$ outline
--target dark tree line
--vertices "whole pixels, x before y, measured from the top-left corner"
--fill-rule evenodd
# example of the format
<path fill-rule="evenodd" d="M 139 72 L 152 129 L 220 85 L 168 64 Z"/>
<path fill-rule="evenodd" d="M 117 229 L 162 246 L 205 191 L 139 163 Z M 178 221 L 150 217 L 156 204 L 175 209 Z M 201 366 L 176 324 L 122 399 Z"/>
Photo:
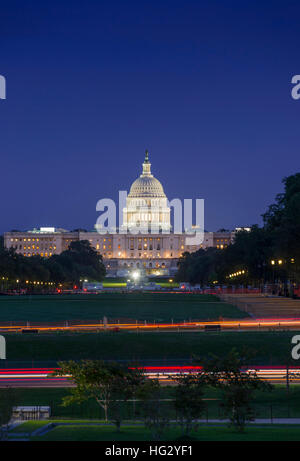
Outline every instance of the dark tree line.
<path fill-rule="evenodd" d="M 20 286 L 25 286 L 27 281 L 52 282 L 56 284 L 61 283 L 79 284 L 80 279 L 85 278 L 92 280 L 99 281 L 103 279 L 105 275 L 105 267 L 102 260 L 102 256 L 93 249 L 88 241 L 78 241 L 72 242 L 67 250 L 58 255 L 54 255 L 48 258 L 43 258 L 39 256 L 25 257 L 21 254 L 17 254 L 14 249 L 5 249 L 3 243 L 3 238 L 1 238 L 0 247 L 0 281 L 2 284 L 7 281 L 7 286 L 14 285 L 17 279 Z"/>
<path fill-rule="evenodd" d="M 185 281 L 195 284 L 208 285 L 215 281 L 219 283 L 230 284 L 252 283 L 256 284 L 269 282 L 282 281 L 300 282 L 300 173 L 284 178 L 284 192 L 276 196 L 275 203 L 271 205 L 263 216 L 263 227 L 255 225 L 250 230 L 237 232 L 234 242 L 226 248 L 221 250 L 215 248 L 201 249 L 194 253 L 185 253 L 179 261 L 177 281 Z"/>

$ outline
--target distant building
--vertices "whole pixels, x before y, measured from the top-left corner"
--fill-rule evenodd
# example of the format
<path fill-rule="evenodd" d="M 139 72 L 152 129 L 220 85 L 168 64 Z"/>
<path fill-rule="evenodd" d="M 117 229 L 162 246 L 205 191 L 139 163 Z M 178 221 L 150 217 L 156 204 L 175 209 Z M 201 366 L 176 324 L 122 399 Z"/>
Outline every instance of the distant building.
<path fill-rule="evenodd" d="M 139 228 L 139 233 L 110 233 L 100 234 L 96 230 L 88 232 L 80 230 L 72 232 L 62 229 L 46 227 L 24 232 L 8 232 L 4 234 L 5 248 L 14 248 L 16 252 L 27 257 L 38 255 L 42 257 L 49 257 L 67 250 L 72 241 L 88 240 L 96 251 L 102 255 L 108 274 L 113 275 L 128 275 L 131 270 L 139 268 L 144 270 L 149 275 L 171 275 L 176 272 L 178 259 L 185 251 L 193 252 L 201 248 L 215 247 L 221 249 L 226 248 L 233 240 L 235 232 L 205 232 L 203 242 L 199 245 L 186 245 L 186 234 L 176 234 L 171 231 L 170 212 L 166 195 L 160 182 L 152 174 L 147 150 L 146 153 L 142 173 L 133 183 L 128 194 L 126 206 L 123 210 L 123 225 L 130 229 Z M 156 229 L 155 233 L 147 232 L 150 227 Z"/>

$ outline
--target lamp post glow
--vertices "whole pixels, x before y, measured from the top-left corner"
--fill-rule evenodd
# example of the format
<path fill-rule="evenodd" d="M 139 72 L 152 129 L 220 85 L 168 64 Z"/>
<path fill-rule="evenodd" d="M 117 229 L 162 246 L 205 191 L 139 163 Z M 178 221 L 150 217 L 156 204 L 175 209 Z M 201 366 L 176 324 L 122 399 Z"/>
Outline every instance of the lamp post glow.
<path fill-rule="evenodd" d="M 135 282 L 136 281 L 139 279 L 140 275 L 141 274 L 137 271 L 133 272 L 132 276 Z"/>

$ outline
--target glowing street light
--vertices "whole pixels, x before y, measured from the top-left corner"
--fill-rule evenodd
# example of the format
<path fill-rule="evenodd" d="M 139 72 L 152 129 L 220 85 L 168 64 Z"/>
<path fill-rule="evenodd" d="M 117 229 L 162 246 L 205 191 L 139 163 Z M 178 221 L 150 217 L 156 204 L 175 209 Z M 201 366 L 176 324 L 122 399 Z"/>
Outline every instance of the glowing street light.
<path fill-rule="evenodd" d="M 137 281 L 139 279 L 140 275 L 138 271 L 134 271 L 132 275 L 134 280 Z"/>

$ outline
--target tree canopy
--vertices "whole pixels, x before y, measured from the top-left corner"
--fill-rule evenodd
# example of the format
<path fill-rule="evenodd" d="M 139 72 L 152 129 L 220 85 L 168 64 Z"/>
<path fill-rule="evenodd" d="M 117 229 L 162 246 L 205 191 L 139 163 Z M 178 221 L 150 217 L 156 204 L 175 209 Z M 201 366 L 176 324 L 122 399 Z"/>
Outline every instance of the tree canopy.
<path fill-rule="evenodd" d="M 100 281 L 105 277 L 105 267 L 102 260 L 102 256 L 97 253 L 91 246 L 89 241 L 78 241 L 72 242 L 67 250 L 58 255 L 54 255 L 48 258 L 43 258 L 39 256 L 24 257 L 23 255 L 17 253 L 12 249 L 7 249 L 3 247 L 3 238 L 0 242 L 0 277 L 10 280 L 19 280 L 20 284 L 24 284 L 26 280 L 37 280 L 45 282 L 63 283 L 66 282 L 79 284 L 80 279 L 87 278 L 91 280 Z"/>
<path fill-rule="evenodd" d="M 263 283 L 269 281 L 274 281 L 275 276 L 283 280 L 290 280 L 294 282 L 300 282 L 300 173 L 293 175 L 283 179 L 284 192 L 276 196 L 275 203 L 270 205 L 263 217 L 263 226 L 253 225 L 250 231 L 244 230 L 236 232 L 233 243 L 223 249 L 209 248 L 205 250 L 201 249 L 194 253 L 184 253 L 179 262 L 178 267 L 177 280 L 206 285 L 214 282 L 230 284 L 239 283 Z M 236 275 L 230 277 L 231 273 Z"/>

